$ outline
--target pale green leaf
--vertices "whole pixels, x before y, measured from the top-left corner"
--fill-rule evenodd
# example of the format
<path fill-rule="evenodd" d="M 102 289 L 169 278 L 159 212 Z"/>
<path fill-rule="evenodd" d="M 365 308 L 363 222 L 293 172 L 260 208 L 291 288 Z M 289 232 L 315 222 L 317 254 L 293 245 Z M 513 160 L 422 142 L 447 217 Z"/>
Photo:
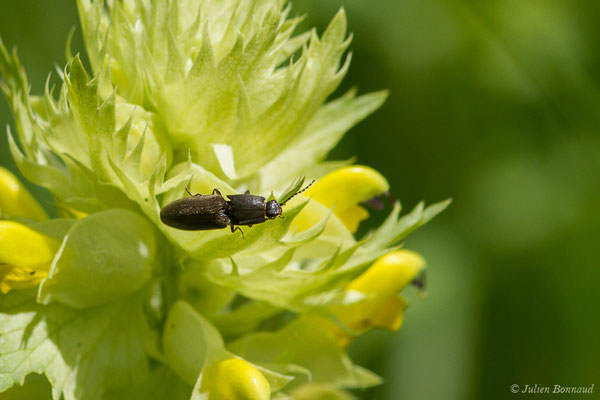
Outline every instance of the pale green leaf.
<path fill-rule="evenodd" d="M 293 400 L 357 400 L 350 392 L 336 388 L 334 385 L 328 384 L 309 383 L 296 388 L 296 389 L 291 392 Z"/>
<path fill-rule="evenodd" d="M 244 333 L 252 331 L 257 327 L 260 322 L 277 314 L 283 311 L 282 309 L 266 302 L 260 301 L 250 301 L 229 312 L 223 312 L 210 316 L 211 322 L 218 328 L 222 335 L 226 338 L 237 336 Z"/>
<path fill-rule="evenodd" d="M 199 314 L 185 302 L 180 301 L 175 303 L 170 312 L 163 337 L 163 347 L 167 361 L 173 370 L 185 381 L 189 383 L 195 383 L 194 393 L 198 392 L 202 382 L 204 369 L 210 368 L 213 363 L 222 360 L 237 357 L 226 350 L 220 334 L 211 323 Z M 292 377 L 258 366 L 262 373 L 269 382 L 273 390 L 279 389 L 289 382 Z"/>
<path fill-rule="evenodd" d="M 45 306 L 37 304 L 34 297 L 14 291 L 0 297 L 0 393 L 15 384 L 22 384 L 29 373 L 45 373 L 53 387 L 53 398 L 58 400 L 63 393 L 65 400 L 101 400 L 105 392 L 124 389 L 136 381 L 145 379 L 148 372 L 148 351 L 155 352 L 156 338 L 146 323 L 140 296 L 131 297 L 89 310 L 79 311 L 56 304 Z"/>
<path fill-rule="evenodd" d="M 321 325 L 315 322 L 311 316 L 300 316 L 278 331 L 251 333 L 229 344 L 228 349 L 235 352 L 249 361 L 259 365 L 280 364 L 290 364 L 297 365 L 310 372 L 312 383 L 329 383 L 340 387 L 353 388 L 364 388 L 379 384 L 382 380 L 374 374 L 354 365 L 335 339 L 322 330 Z M 294 382 L 294 386 L 307 382 L 307 378 L 302 378 L 302 373 Z"/>
<path fill-rule="evenodd" d="M 212 146 L 220 166 L 224 174 L 230 179 L 236 179 L 236 174 L 234 162 L 234 157 L 231 146 L 224 144 L 213 144 Z"/>
<path fill-rule="evenodd" d="M 424 202 L 419 203 L 411 212 L 400 218 L 398 217 L 400 212 L 400 206 L 399 202 L 396 203 L 393 210 L 385 221 L 370 237 L 365 247 L 369 249 L 382 249 L 396 244 L 409 234 L 421 226 L 425 224 L 446 208 L 450 204 L 451 200 L 446 200 L 434 204 L 424 209 Z"/>
<path fill-rule="evenodd" d="M 325 230 L 327 226 L 329 219 L 333 212 L 333 208 L 316 224 L 305 230 L 301 232 L 292 232 L 287 234 L 278 242 L 286 246 L 295 247 L 303 245 L 313 241 L 322 234 Z"/>
<path fill-rule="evenodd" d="M 297 250 L 291 249 L 269 262 L 257 257 L 237 258 L 237 263 L 245 266 L 242 271 L 236 270 L 232 264 L 232 260 L 217 260 L 213 262 L 209 270 L 209 278 L 222 285 L 233 289 L 247 297 L 268 302 L 276 306 L 295 311 L 303 311 L 316 305 L 326 305 L 339 301 L 337 293 L 329 294 L 329 291 L 338 290 L 342 285 L 360 273 L 366 265 L 381 253 L 354 254 L 362 243 L 358 243 L 345 250 L 336 252 L 326 259 L 316 259 L 312 266 L 310 262 L 305 265 L 292 262 L 294 254 Z M 326 294 L 323 296 L 315 296 L 318 294 Z"/>
<path fill-rule="evenodd" d="M 196 312 L 186 303 L 180 301 L 173 305 L 166 322 L 163 337 L 163 348 L 166 360 L 174 371 L 187 383 L 192 384 L 196 381 L 207 360 L 211 360 L 212 356 L 218 356 L 225 347 L 219 332 L 209 322 Z"/>
<path fill-rule="evenodd" d="M 282 193 L 278 198 L 277 201 L 278 203 L 282 204 L 288 201 L 295 194 L 300 191 L 305 180 L 305 177 L 302 177 L 295 179 Z"/>
<path fill-rule="evenodd" d="M 26 378 L 23 386 L 16 385 L 1 394 L 0 397 L 3 400 L 52 400 L 52 389 L 46 377 L 38 374 L 29 374 Z"/>
<path fill-rule="evenodd" d="M 145 379 L 133 383 L 133 385 L 123 390 L 111 392 L 104 397 L 104 400 L 185 400 L 190 399 L 191 390 L 191 386 L 182 381 L 174 372 L 164 365 L 161 365 L 150 372 Z"/>
<path fill-rule="evenodd" d="M 340 98 L 326 104 L 318 111 L 302 133 L 283 151 L 260 170 L 261 184 L 265 187 L 276 187 L 301 173 L 303 173 L 315 163 L 322 160 L 339 141 L 348 130 L 381 106 L 387 97 L 387 92 L 383 91 L 356 97 L 356 90 L 352 89 Z"/>
<path fill-rule="evenodd" d="M 155 260 L 156 242 L 152 226 L 138 214 L 123 210 L 107 210 L 90 216 L 74 224 L 68 232 L 53 262 L 49 273 L 40 286 L 39 301 L 46 304 L 55 301 L 77 308 L 85 308 L 110 302 L 137 291 L 149 281 Z"/>

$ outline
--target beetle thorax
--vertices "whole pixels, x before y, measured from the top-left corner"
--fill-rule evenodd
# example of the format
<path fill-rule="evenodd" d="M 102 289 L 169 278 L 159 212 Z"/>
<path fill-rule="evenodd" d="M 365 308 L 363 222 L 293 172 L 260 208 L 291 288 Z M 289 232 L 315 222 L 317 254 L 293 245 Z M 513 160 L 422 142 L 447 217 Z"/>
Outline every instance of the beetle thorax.
<path fill-rule="evenodd" d="M 276 217 L 281 215 L 282 214 L 282 210 L 280 205 L 274 200 L 272 200 L 266 203 L 266 217 L 270 219 L 276 218 Z"/>

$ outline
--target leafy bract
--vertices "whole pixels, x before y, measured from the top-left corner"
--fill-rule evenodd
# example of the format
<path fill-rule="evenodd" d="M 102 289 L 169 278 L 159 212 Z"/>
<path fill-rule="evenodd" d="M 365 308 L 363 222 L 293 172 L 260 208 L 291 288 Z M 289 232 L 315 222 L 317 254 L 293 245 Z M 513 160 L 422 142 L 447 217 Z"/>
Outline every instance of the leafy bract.
<path fill-rule="evenodd" d="M 324 306 L 340 302 L 355 301 L 344 294 L 343 287 L 367 268 L 373 261 L 396 248 L 399 241 L 445 208 L 450 202 L 444 201 L 433 205 L 425 209 L 421 203 L 410 213 L 398 219 L 400 209 L 398 203 L 386 221 L 378 230 L 363 241 L 346 245 L 342 242 L 337 243 L 337 249 L 332 243 L 325 245 L 321 238 L 326 232 L 318 236 L 311 236 L 309 241 L 302 246 L 290 249 L 274 258 L 262 258 L 240 254 L 228 260 L 223 258 L 213 261 L 209 269 L 209 278 L 220 285 L 230 288 L 252 299 L 264 301 L 283 308 L 299 312 L 318 306 Z M 319 251 L 315 245 L 321 246 L 323 250 Z M 310 254 L 314 255 L 312 259 L 306 257 Z"/>
<path fill-rule="evenodd" d="M 45 373 L 53 387 L 53 399 L 59 400 L 62 394 L 66 400 L 81 399 L 102 399 L 103 393 L 113 390 L 120 390 L 137 381 L 145 379 L 148 373 L 149 354 L 157 354 L 155 333 L 148 327 L 144 315 L 141 296 L 132 296 L 95 308 L 93 312 L 75 310 L 58 304 L 40 305 L 35 302 L 35 297 L 24 293 L 14 291 L 0 297 L 0 393 L 15 384 L 22 384 L 29 373 Z"/>
<path fill-rule="evenodd" d="M 370 249 L 385 248 L 396 244 L 412 232 L 429 221 L 446 208 L 452 200 L 448 199 L 434 204 L 426 208 L 423 202 L 419 203 L 411 212 L 399 218 L 401 208 L 399 201 L 395 204 L 393 210 L 385 221 L 368 239 L 366 247 Z"/>
<path fill-rule="evenodd" d="M 89 78 L 78 56 L 71 60 L 62 76 L 64 80 L 58 99 L 53 98 L 51 90 L 47 88 L 45 96 L 31 99 L 27 91 L 22 91 L 27 85 L 26 77 L 14 56 L 10 58 L 1 45 L 0 65 L 7 82 L 4 89 L 12 104 L 17 118 L 18 137 L 22 150 L 9 135 L 10 149 L 18 166 L 26 177 L 47 189 L 56 196 L 58 205 L 89 213 L 112 207 L 136 209 L 127 198 L 136 202 L 151 219 L 157 220 L 158 207 L 155 196 L 171 188 L 174 184 L 164 181 L 164 175 L 171 152 L 169 143 L 153 115 L 131 105 L 118 102 L 113 91 L 107 95 L 102 95 L 103 77 Z M 43 104 L 34 109 L 31 104 Z"/>
<path fill-rule="evenodd" d="M 162 365 L 150 371 L 145 378 L 132 383 L 132 385 L 122 390 L 112 391 L 105 396 L 105 400 L 190 400 L 191 386 L 182 381 L 172 370 Z"/>
<path fill-rule="evenodd" d="M 256 329 L 260 323 L 264 320 L 274 316 L 283 311 L 282 309 L 267 302 L 259 301 L 250 301 L 229 312 L 223 312 L 210 316 L 211 321 L 219 330 L 225 338 L 238 336 Z"/>
<path fill-rule="evenodd" d="M 305 180 L 305 177 L 301 177 L 293 181 L 282 193 L 277 200 L 278 203 L 283 204 L 287 202 L 293 195 L 301 190 Z"/>
<path fill-rule="evenodd" d="M 209 270 L 209 278 L 223 286 L 229 287 L 252 299 L 266 301 L 277 306 L 299 312 L 316 305 L 313 295 L 331 290 L 340 290 L 340 283 L 346 281 L 359 274 L 374 255 L 365 259 L 357 256 L 353 266 L 344 268 L 360 245 L 360 243 L 346 250 L 334 252 L 331 256 L 322 260 L 318 259 L 311 268 L 304 268 L 293 262 L 295 249 L 290 249 L 271 262 L 238 257 L 237 261 L 222 259 L 213 261 Z M 334 298 L 330 296 L 322 298 L 321 306 L 325 305 Z M 244 265 L 245 270 L 240 273 L 240 269 L 237 264 Z M 311 297 L 313 302 L 306 302 Z"/>
<path fill-rule="evenodd" d="M 379 384 L 381 381 L 379 377 L 353 364 L 335 339 L 327 333 L 313 316 L 307 314 L 299 317 L 278 331 L 270 332 L 250 333 L 228 345 L 228 349 L 238 354 L 251 362 L 261 365 L 269 365 L 273 364 L 288 365 L 292 371 L 294 365 L 299 366 L 310 373 L 310 380 L 315 383 L 331 383 L 337 386 L 349 388 L 364 388 Z M 306 382 L 307 378 L 301 376 L 292 384 L 295 386 Z"/>
<path fill-rule="evenodd" d="M 165 327 L 163 338 L 163 347 L 166 360 L 174 371 L 185 381 L 192 384 L 196 381 L 205 364 L 217 359 L 223 358 L 224 344 L 219 332 L 205 319 L 197 313 L 186 303 L 179 301 L 171 309 Z"/>
<path fill-rule="evenodd" d="M 40 233 L 50 237 L 60 242 L 62 242 L 63 239 L 67 234 L 71 228 L 77 221 L 73 219 L 61 218 L 57 218 L 41 222 L 33 223 L 29 225 L 30 228 Z"/>
<path fill-rule="evenodd" d="M 138 214 L 124 210 L 107 210 L 92 215 L 74 224 L 68 232 L 53 262 L 49 273 L 40 286 L 38 301 L 47 304 L 52 301 L 59 301 L 74 308 L 82 308 L 100 305 L 138 291 L 150 280 L 156 251 L 156 242 L 152 225 Z"/>
<path fill-rule="evenodd" d="M 25 384 L 22 386 L 16 385 L 2 393 L 2 400 L 52 400 L 52 389 L 46 377 L 38 374 L 31 374 L 26 377 Z"/>
<path fill-rule="evenodd" d="M 355 101 L 353 92 L 322 112 L 321 106 L 338 85 L 348 69 L 349 59 L 341 61 L 349 43 L 346 33 L 346 19 L 343 9 L 338 13 L 320 39 L 314 31 L 292 37 L 301 18 L 286 19 L 289 9 L 282 9 L 284 2 L 280 0 L 259 2 L 209 1 L 199 4 L 180 1 L 155 6 L 144 2 L 111 3 L 107 14 L 99 1 L 79 0 L 78 5 L 85 39 L 94 73 L 100 75 L 109 67 L 111 78 L 125 100 L 156 112 L 171 136 L 175 151 L 184 146 L 191 149 L 194 160 L 201 160 L 204 167 L 222 178 L 249 178 L 287 148 L 298 146 L 305 152 L 310 140 L 305 136 L 324 137 L 321 143 L 302 164 L 279 171 L 272 168 L 270 178 L 278 178 L 277 185 L 310 164 L 323 158 L 346 130 L 380 105 L 384 97 L 383 93 Z M 264 181 L 260 188 L 267 190 L 276 181 Z M 289 57 L 297 51 L 302 52 L 296 60 Z M 299 142 L 295 138 L 303 135 L 303 140 Z M 105 61 L 110 53 L 110 62 Z"/>
<path fill-rule="evenodd" d="M 217 329 L 185 302 L 179 301 L 173 305 L 169 313 L 163 338 L 163 344 L 166 360 L 174 371 L 185 381 L 189 383 L 196 382 L 194 392 L 199 392 L 202 388 L 203 373 L 215 363 L 222 360 L 237 357 L 236 355 L 226 350 L 225 345 Z M 259 368 L 269 383 L 272 390 L 279 390 L 293 378 L 264 368 Z"/>
<path fill-rule="evenodd" d="M 317 112 L 304 131 L 294 139 L 286 149 L 276 156 L 260 170 L 260 179 L 263 187 L 279 187 L 300 174 L 308 174 L 308 176 L 321 176 L 328 171 L 324 171 L 314 175 L 309 173 L 316 163 L 324 159 L 328 153 L 342 138 L 346 131 L 381 106 L 387 97 L 387 92 L 383 91 L 360 96 L 356 96 L 356 90 L 352 89 L 343 96 L 325 105 Z M 337 169 L 341 165 L 334 165 L 333 169 Z"/>

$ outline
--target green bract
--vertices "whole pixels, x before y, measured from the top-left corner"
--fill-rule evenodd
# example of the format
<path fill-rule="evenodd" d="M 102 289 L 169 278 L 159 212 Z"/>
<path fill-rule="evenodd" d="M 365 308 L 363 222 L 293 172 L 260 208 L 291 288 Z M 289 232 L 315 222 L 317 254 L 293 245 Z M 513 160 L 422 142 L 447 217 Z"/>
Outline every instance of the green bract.
<path fill-rule="evenodd" d="M 290 10 L 279 0 L 113 0 L 101 1 L 77 0 L 91 70 L 67 49 L 67 62 L 58 88 L 48 83 L 42 96 L 30 95 L 26 76 L 15 53 L 9 53 L 0 41 L 0 69 L 4 78 L 3 87 L 15 115 L 16 133 L 8 136 L 14 160 L 25 177 L 49 190 L 63 219 L 36 222 L 21 218 L 15 220 L 61 244 L 52 261 L 37 270 L 48 272 L 37 288 L 15 289 L 0 296 L 0 392 L 23 383 L 29 373 L 44 373 L 51 384 L 53 399 L 214 399 L 215 384 L 207 376 L 227 377 L 222 371 L 238 367 L 267 378 L 261 385 L 247 389 L 243 372 L 222 386 L 233 393 L 252 393 L 279 398 L 320 389 L 345 400 L 344 388 L 362 388 L 380 383 L 380 378 L 352 363 L 331 327 L 338 327 L 349 339 L 359 334 L 342 327 L 331 306 L 353 305 L 367 295 L 343 289 L 380 257 L 399 248 L 399 240 L 443 210 L 446 201 L 425 209 L 422 204 L 401 218 L 399 203 L 381 227 L 358 241 L 348 227 L 346 216 L 300 194 L 284 207 L 284 217 L 243 229 L 246 237 L 223 230 L 195 232 L 178 231 L 160 223 L 160 207 L 183 196 L 186 183 L 192 192 L 207 194 L 217 187 L 225 195 L 245 191 L 285 201 L 303 185 L 297 178 L 318 179 L 350 162 L 324 162 L 326 155 L 347 130 L 382 104 L 386 92 L 357 96 L 354 89 L 337 99 L 325 102 L 346 74 L 350 58 L 344 56 L 349 44 L 344 11 L 338 13 L 320 38 L 314 31 L 293 35 L 300 18 L 286 19 Z M 346 213 L 366 214 L 355 199 L 347 201 Z M 388 185 L 382 176 L 374 189 Z M 319 192 L 335 201 L 335 192 Z M 244 362 L 224 362 L 242 357 Z"/>
<path fill-rule="evenodd" d="M 151 279 L 152 264 L 156 258 L 156 248 L 155 237 L 152 226 L 145 218 L 129 211 L 114 209 L 96 213 L 74 224 L 65 237 L 61 247 L 55 257 L 48 276 L 42 283 L 39 291 L 38 300 L 45 304 L 55 300 L 76 308 L 83 308 L 103 304 L 122 296 L 137 292 Z"/>

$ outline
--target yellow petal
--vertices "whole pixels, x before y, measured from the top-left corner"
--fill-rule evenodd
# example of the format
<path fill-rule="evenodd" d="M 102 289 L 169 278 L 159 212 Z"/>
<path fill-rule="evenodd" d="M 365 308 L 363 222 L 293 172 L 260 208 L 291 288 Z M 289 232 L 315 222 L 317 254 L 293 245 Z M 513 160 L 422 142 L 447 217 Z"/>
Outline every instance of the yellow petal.
<path fill-rule="evenodd" d="M 413 251 L 403 249 L 381 257 L 361 275 L 347 285 L 346 289 L 356 291 L 369 296 L 365 299 L 351 304 L 334 306 L 330 308 L 346 326 L 360 333 L 367 331 L 374 327 L 378 327 L 393 330 L 399 329 L 403 320 L 403 311 L 407 306 L 407 302 L 401 297 L 396 294 L 412 281 L 423 269 L 425 264 L 423 258 Z"/>
<path fill-rule="evenodd" d="M 268 382 L 259 370 L 245 360 L 234 358 L 230 358 L 216 363 L 209 371 L 206 378 L 207 384 L 205 388 L 209 391 L 209 399 L 214 400 L 270 400 L 270 386 Z"/>
<path fill-rule="evenodd" d="M 358 229 L 359 223 L 363 220 L 368 219 L 369 215 L 368 211 L 364 207 L 358 206 L 351 207 L 343 211 L 336 212 L 336 214 L 349 230 L 354 233 Z"/>
<path fill-rule="evenodd" d="M 0 264 L 5 264 L 23 267 L 30 267 L 51 262 L 59 246 L 57 241 L 16 222 L 4 220 L 0 222 Z"/>
<path fill-rule="evenodd" d="M 397 295 L 392 295 L 388 296 L 377 296 L 352 304 L 340 306 L 333 306 L 332 310 L 343 323 L 351 329 L 359 333 L 363 333 L 375 327 L 391 330 L 398 330 L 401 326 L 403 319 L 403 312 L 406 308 L 408 304 L 405 299 Z"/>
<path fill-rule="evenodd" d="M 424 259 L 418 254 L 410 250 L 402 249 L 381 257 L 361 275 L 350 283 L 347 287 L 348 290 L 354 290 L 366 294 L 370 294 L 380 296 L 386 296 L 395 294 L 411 282 L 423 269 L 425 265 Z"/>
<path fill-rule="evenodd" d="M 407 301 L 401 296 L 394 295 L 380 300 L 377 308 L 373 314 L 371 320 L 371 326 L 395 331 L 399 330 L 403 321 L 403 313 L 408 305 Z"/>
<path fill-rule="evenodd" d="M 59 246 L 58 242 L 23 225 L 13 221 L 1 220 L 0 225 L 0 292 L 5 293 L 12 289 L 18 289 L 36 285 L 47 276 L 52 260 Z"/>
<path fill-rule="evenodd" d="M 366 218 L 368 214 L 364 208 L 358 206 L 358 204 L 389 190 L 389 185 L 386 179 L 374 169 L 363 166 L 352 166 L 342 168 L 327 174 L 306 191 L 305 195 L 324 205 L 327 209 L 335 206 L 334 212 L 346 226 L 350 231 L 355 232 L 360 221 Z"/>
<path fill-rule="evenodd" d="M 12 289 L 21 289 L 39 284 L 47 275 L 49 270 L 50 264 L 48 263 L 37 266 L 29 267 L 21 267 L 4 264 L 0 264 L 0 292 L 5 294 Z"/>
<path fill-rule="evenodd" d="M 7 169 L 0 167 L 0 211 L 4 214 L 11 217 L 16 217 L 27 218 L 39 221 L 46 220 L 47 215 L 40 205 L 31 195 L 18 179 Z"/>

